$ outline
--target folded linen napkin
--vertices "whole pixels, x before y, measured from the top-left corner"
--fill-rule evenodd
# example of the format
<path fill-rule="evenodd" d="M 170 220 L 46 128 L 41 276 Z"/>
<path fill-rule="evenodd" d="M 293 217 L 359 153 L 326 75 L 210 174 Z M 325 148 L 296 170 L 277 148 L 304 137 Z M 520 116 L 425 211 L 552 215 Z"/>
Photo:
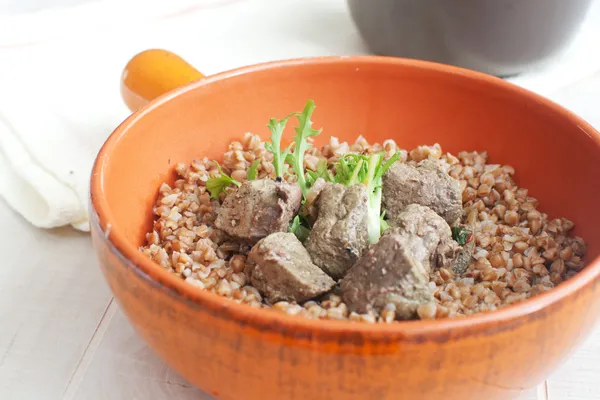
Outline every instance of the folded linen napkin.
<path fill-rule="evenodd" d="M 73 8 L 40 12 L 33 15 L 0 16 L 0 194 L 11 207 L 33 225 L 44 228 L 69 225 L 83 231 L 89 230 L 87 203 L 90 171 L 97 151 L 110 133 L 128 114 L 119 94 L 119 79 L 123 67 L 134 54 L 148 48 L 165 48 L 176 52 L 206 75 L 244 65 L 271 60 L 308 56 L 363 54 L 367 53 L 350 19 L 344 0 L 290 0 L 283 2 L 268 0 L 192 0 L 171 3 L 134 0 L 124 1 L 104 0 Z M 595 6 L 573 46 L 550 66 L 512 79 L 515 83 L 548 96 L 559 96 L 562 90 L 600 71 L 600 54 L 589 49 L 600 40 L 600 6 Z M 575 97 L 571 92 L 570 106 L 576 108 Z"/>

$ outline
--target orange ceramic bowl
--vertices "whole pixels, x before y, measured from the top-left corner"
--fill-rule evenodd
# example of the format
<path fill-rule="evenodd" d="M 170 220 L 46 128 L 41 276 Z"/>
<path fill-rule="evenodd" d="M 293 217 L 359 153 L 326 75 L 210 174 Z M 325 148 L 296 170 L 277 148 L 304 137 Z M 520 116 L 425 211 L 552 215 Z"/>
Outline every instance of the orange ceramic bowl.
<path fill-rule="evenodd" d="M 509 399 L 543 381 L 591 331 L 600 314 L 600 213 L 597 209 L 600 196 L 600 135 L 587 123 L 552 102 L 496 78 L 461 69 L 424 62 L 376 57 L 338 57 L 296 60 L 252 66 L 212 76 L 167 93 L 137 111 L 115 130 L 100 152 L 93 171 L 91 192 L 93 241 L 105 276 L 118 302 L 139 334 L 164 361 L 194 384 L 220 399 L 361 399 L 411 399 L 480 400 Z M 316 145 L 324 144 L 330 135 L 353 141 L 360 133 L 373 142 L 392 138 L 404 148 L 439 142 L 445 151 L 487 150 L 492 161 L 514 165 L 517 181 L 540 200 L 542 208 L 552 216 L 565 216 L 576 222 L 576 232 L 589 243 L 589 264 L 581 273 L 547 293 L 500 310 L 453 320 L 403 322 L 389 325 L 373 325 L 334 321 L 315 321 L 246 306 L 195 288 L 163 270 L 137 251 L 152 223 L 152 205 L 161 182 L 174 180 L 173 165 L 202 156 L 220 159 L 229 141 L 240 138 L 247 130 L 267 136 L 266 121 L 301 108 L 308 98 L 316 100 L 315 126 L 325 128 Z"/>

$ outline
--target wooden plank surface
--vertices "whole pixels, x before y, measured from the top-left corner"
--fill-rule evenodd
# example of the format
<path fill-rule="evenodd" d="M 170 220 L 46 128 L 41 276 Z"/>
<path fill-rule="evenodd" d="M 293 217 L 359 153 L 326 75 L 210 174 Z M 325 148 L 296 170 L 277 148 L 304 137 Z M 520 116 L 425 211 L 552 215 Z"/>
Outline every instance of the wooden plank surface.
<path fill-rule="evenodd" d="M 18 217 L 0 200 L 0 225 L 3 229 L 3 236 L 0 242 L 0 327 L 0 399 L 60 399 L 107 307 L 111 297 L 93 257 L 89 235 L 81 234 L 69 229 L 46 231 L 35 229 Z"/>
<path fill-rule="evenodd" d="M 534 390 L 529 390 L 524 392 L 518 397 L 513 400 L 548 400 L 544 397 L 540 397 L 539 395 L 540 391 L 537 389 L 532 389 Z"/>
<path fill-rule="evenodd" d="M 87 400 L 128 400 L 132 399 L 149 400 L 211 400 L 208 396 L 192 386 L 161 362 L 144 344 L 135 333 L 114 302 L 98 269 L 88 235 L 77 233 L 70 229 L 43 231 L 34 228 L 18 217 L 0 199 L 0 225 L 3 229 L 0 251 L 2 258 L 0 262 L 0 400 L 55 400 L 64 399 Z M 600 329 L 597 329 L 580 350 L 540 387 L 522 394 L 518 400 L 600 400 Z M 319 24 L 329 27 L 331 33 L 324 37 L 305 23 L 293 25 L 288 40 L 301 47 L 293 53 L 314 51 L 307 45 L 303 49 L 301 39 L 320 44 L 325 52 L 333 54 L 340 52 L 355 53 L 360 47 L 356 35 L 349 30 L 349 20 L 334 5 L 329 11 L 318 16 Z M 600 126 L 600 116 L 597 105 L 600 81 L 589 78 L 552 98 L 582 115 L 596 126 Z M 237 58 L 211 63 L 202 51 L 189 53 L 190 61 L 197 63 L 210 73 L 226 67 L 237 66 Z M 259 47 L 245 50 L 250 61 L 259 61 L 270 56 Z M 313 12 L 307 7 L 299 10 L 302 18 L 297 21 L 313 21 Z"/>
<path fill-rule="evenodd" d="M 82 372 L 79 382 L 72 382 L 78 386 L 68 393 L 65 399 L 72 400 L 164 399 L 191 400 L 211 400 L 212 398 L 193 386 L 161 362 L 137 335 L 116 304 L 112 303 L 110 310 L 110 319 L 105 320 L 107 327 L 100 342 L 96 348 L 90 350 L 90 359 L 87 365 L 82 365 Z"/>
<path fill-rule="evenodd" d="M 549 396 L 549 400 L 600 400 L 600 327 L 597 327 L 594 333 L 590 336 L 579 350 L 560 368 L 551 376 L 548 382 Z"/>

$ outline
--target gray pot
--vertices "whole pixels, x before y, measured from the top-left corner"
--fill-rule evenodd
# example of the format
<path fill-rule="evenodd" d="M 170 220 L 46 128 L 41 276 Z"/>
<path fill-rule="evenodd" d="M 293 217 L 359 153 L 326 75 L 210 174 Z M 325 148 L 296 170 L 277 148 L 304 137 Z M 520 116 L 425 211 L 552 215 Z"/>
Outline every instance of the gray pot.
<path fill-rule="evenodd" d="M 484 72 L 498 76 L 510 76 L 542 63 L 553 57 L 570 43 L 587 13 L 592 0 L 348 0 L 351 14 L 364 40 L 373 52 L 383 55 L 419 59 L 454 65 Z"/>

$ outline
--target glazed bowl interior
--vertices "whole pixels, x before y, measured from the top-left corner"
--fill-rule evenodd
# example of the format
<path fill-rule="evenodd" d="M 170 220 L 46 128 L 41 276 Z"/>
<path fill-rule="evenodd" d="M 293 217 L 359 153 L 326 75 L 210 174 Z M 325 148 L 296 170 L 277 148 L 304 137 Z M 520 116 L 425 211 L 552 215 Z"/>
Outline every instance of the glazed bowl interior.
<path fill-rule="evenodd" d="M 595 260 L 600 250 L 600 214 L 597 210 L 600 188 L 596 180 L 600 173 L 600 140 L 597 133 L 582 120 L 550 102 L 533 94 L 486 75 L 430 63 L 378 57 L 353 57 L 294 60 L 250 67 L 214 76 L 170 92 L 135 113 L 116 130 L 100 152 L 92 179 L 92 205 L 112 246 L 151 279 L 176 288 L 181 295 L 199 301 L 220 302 L 229 309 L 273 319 L 282 318 L 304 324 L 309 322 L 265 310 L 255 310 L 193 287 L 163 270 L 138 251 L 152 225 L 152 209 L 160 184 L 174 181 L 174 168 L 177 162 L 189 163 L 196 157 L 220 160 L 230 141 L 239 140 L 248 131 L 268 137 L 266 124 L 271 116 L 280 118 L 302 108 L 307 99 L 315 100 L 314 126 L 324 130 L 314 144 L 323 146 L 332 135 L 343 141 L 353 141 L 362 134 L 370 142 L 379 142 L 392 137 L 401 148 L 410 149 L 423 144 L 440 143 L 443 149 L 456 155 L 459 151 L 487 150 L 491 163 L 510 164 L 516 169 L 516 182 L 540 201 L 540 209 L 550 215 L 569 218 L 576 223 L 576 234 L 582 236 L 589 245 L 587 268 L 581 273 L 552 291 L 506 309 L 462 319 L 473 324 L 479 318 L 492 318 L 527 312 L 555 301 L 599 275 L 600 268 Z M 331 323 L 350 329 L 366 329 L 346 322 L 325 321 L 318 323 L 322 328 Z M 408 322 L 385 328 L 373 327 L 367 329 L 398 329 L 411 324 L 427 324 L 423 322 Z"/>

